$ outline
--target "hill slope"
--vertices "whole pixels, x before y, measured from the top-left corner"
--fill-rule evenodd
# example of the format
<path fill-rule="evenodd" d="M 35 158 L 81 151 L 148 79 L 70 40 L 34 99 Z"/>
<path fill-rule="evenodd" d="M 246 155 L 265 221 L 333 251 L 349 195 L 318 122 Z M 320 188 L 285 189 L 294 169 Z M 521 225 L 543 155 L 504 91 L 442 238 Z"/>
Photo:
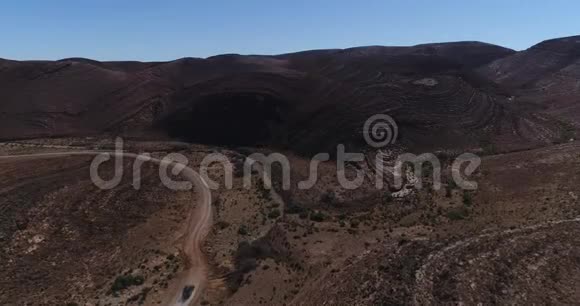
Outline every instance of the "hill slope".
<path fill-rule="evenodd" d="M 281 147 L 306 153 L 330 150 L 338 143 L 357 146 L 361 144 L 360 133 L 365 120 L 376 113 L 386 113 L 395 118 L 401 131 L 401 144 L 415 150 L 471 149 L 491 146 L 498 150 L 511 150 L 539 146 L 561 138 L 562 123 L 545 115 L 540 116 L 532 109 L 514 108 L 509 102 L 510 94 L 493 82 L 499 80 L 477 70 L 484 64 L 486 70 L 523 55 L 512 50 L 480 42 L 458 42 L 405 47 L 362 47 L 340 50 L 318 50 L 272 56 L 221 55 L 205 59 L 187 58 L 164 63 L 104 62 L 75 58 L 52 62 L 28 62 L 0 61 L 0 83 L 4 89 L 0 92 L 0 139 L 11 139 L 111 133 L 144 137 L 167 137 L 184 139 L 194 142 L 228 145 L 264 145 Z"/>
<path fill-rule="evenodd" d="M 483 75 L 509 89 L 520 103 L 540 110 L 546 114 L 558 118 L 576 126 L 580 125 L 580 111 L 578 94 L 580 90 L 580 36 L 573 36 L 564 38 L 548 40 L 540 43 L 526 50 L 511 56 L 494 61 L 481 69 Z"/>

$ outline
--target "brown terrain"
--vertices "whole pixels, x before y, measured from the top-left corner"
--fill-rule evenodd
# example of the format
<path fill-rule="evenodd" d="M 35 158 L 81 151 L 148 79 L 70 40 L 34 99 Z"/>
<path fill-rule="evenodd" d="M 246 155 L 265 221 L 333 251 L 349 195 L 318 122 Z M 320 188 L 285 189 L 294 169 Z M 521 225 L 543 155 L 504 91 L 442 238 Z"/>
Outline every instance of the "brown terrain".
<path fill-rule="evenodd" d="M 520 52 L 481 42 L 459 42 L 400 47 L 377 46 L 309 51 L 272 56 L 221 55 L 205 59 L 185 58 L 170 62 L 101 62 L 79 58 L 51 61 L 0 61 L 0 304 L 5 305 L 316 305 L 575 304 L 580 298 L 580 169 L 580 142 L 575 139 L 580 123 L 580 36 L 545 41 Z M 399 133 L 397 143 L 380 151 L 392 155 L 399 152 L 434 153 L 442 162 L 442 189 L 432 188 L 432 169 L 426 167 L 422 177 L 407 176 L 403 189 L 395 189 L 387 178 L 388 189 L 374 187 L 375 168 L 370 164 L 378 151 L 366 144 L 361 131 L 365 120 L 375 114 L 387 114 L 396 120 Z M 147 152 L 159 160 L 170 152 L 186 155 L 190 172 L 180 175 L 196 188 L 180 191 L 169 190 L 159 181 L 159 163 L 144 162 L 138 191 L 131 173 L 136 156 L 128 155 L 123 160 L 124 178 L 115 189 L 101 190 L 91 182 L 89 168 L 95 154 L 113 150 L 115 137 L 124 137 L 126 154 Z M 282 152 L 291 162 L 291 188 L 284 191 L 279 167 L 264 178 L 261 168 L 252 172 L 252 188 L 243 188 L 243 164 L 248 154 Z M 481 155 L 483 163 L 470 178 L 479 184 L 475 191 L 462 190 L 451 178 L 451 161 L 464 151 Z M 365 184 L 351 191 L 341 187 L 337 178 L 336 145 L 345 144 L 347 151 L 366 153 L 367 160 L 347 164 L 346 175 L 365 174 Z M 224 168 L 218 164 L 209 167 L 209 177 L 222 184 L 211 192 L 195 173 L 207 153 L 222 153 L 233 165 L 233 188 L 226 188 Z M 319 152 L 331 153 L 332 160 L 320 163 L 317 184 L 306 190 L 298 189 L 298 182 L 308 178 L 310 157 Z M 99 170 L 103 178 L 114 175 L 111 160 Z M 411 184 L 415 179 L 423 180 L 424 189 Z M 262 184 L 270 180 L 275 188 L 268 190 Z"/>

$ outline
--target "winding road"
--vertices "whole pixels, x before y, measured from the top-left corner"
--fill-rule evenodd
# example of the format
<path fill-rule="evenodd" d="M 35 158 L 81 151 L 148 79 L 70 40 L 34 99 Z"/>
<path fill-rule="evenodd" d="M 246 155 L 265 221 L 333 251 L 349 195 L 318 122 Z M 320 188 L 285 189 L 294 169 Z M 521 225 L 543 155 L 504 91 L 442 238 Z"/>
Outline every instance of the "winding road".
<path fill-rule="evenodd" d="M 95 156 L 104 154 L 109 157 L 114 156 L 126 157 L 147 162 L 152 162 L 159 165 L 174 166 L 179 166 L 184 169 L 178 174 L 192 183 L 198 196 L 196 208 L 192 210 L 187 222 L 187 229 L 182 248 L 183 253 L 189 261 L 187 265 L 188 269 L 182 273 L 181 277 L 177 281 L 178 284 L 176 292 L 171 294 L 170 299 L 165 303 L 168 305 L 191 305 L 198 302 L 205 287 L 207 282 L 207 264 L 202 249 L 203 242 L 209 232 L 212 222 L 211 192 L 209 187 L 205 180 L 194 170 L 186 165 L 178 162 L 172 161 L 161 160 L 144 155 L 139 155 L 134 153 L 118 152 L 96 151 L 78 151 L 76 152 L 63 152 L 0 156 L 0 160 L 17 159 L 54 158 L 72 156 Z M 194 286 L 194 292 L 185 300 L 182 299 L 184 287 Z"/>

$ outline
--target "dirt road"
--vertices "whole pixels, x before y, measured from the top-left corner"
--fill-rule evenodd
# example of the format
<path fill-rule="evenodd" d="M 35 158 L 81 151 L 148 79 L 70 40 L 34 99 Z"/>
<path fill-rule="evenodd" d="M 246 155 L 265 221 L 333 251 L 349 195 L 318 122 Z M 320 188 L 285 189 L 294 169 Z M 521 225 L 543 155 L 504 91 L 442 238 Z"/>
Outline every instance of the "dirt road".
<path fill-rule="evenodd" d="M 4 156 L 0 156 L 0 160 L 13 159 L 60 158 L 70 156 L 95 156 L 101 154 L 105 154 L 109 156 L 118 156 L 131 158 L 148 162 L 153 162 L 159 165 L 175 166 L 176 165 L 183 167 L 180 175 L 192 183 L 198 196 L 196 208 L 192 210 L 188 218 L 187 229 L 183 242 L 182 250 L 189 262 L 187 266 L 188 270 L 184 271 L 177 281 L 176 292 L 172 292 L 166 303 L 168 305 L 191 305 L 198 302 L 205 287 L 207 280 L 207 264 L 201 249 L 204 240 L 208 233 L 212 223 L 211 191 L 208 185 L 204 180 L 197 172 L 183 164 L 177 162 L 161 160 L 133 153 L 117 152 L 91 151 L 79 151 L 75 152 L 64 152 L 31 154 Z M 183 300 L 183 289 L 189 286 L 193 286 L 194 290 L 186 300 Z"/>

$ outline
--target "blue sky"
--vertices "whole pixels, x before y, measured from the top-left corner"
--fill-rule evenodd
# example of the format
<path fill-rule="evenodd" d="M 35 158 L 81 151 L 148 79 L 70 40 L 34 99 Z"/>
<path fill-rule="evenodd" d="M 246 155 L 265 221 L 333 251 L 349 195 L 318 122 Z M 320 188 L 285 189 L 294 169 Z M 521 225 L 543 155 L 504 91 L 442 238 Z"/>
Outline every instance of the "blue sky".
<path fill-rule="evenodd" d="M 512 1 L 508 0 L 414 1 L 378 0 L 374 1 L 312 0 L 269 1 L 247 0 L 152 1 L 114 0 L 57 0 L 51 1 L 8 0 L 0 2 L 0 57 L 14 59 L 57 59 L 69 57 L 85 57 L 100 60 L 169 60 L 184 57 L 204 57 L 224 53 L 257 54 L 275 54 L 309 49 L 342 48 L 365 45 L 411 45 L 420 43 L 467 40 L 479 40 L 516 49 L 524 49 L 544 39 L 580 34 L 580 1 L 549 0 Z"/>

